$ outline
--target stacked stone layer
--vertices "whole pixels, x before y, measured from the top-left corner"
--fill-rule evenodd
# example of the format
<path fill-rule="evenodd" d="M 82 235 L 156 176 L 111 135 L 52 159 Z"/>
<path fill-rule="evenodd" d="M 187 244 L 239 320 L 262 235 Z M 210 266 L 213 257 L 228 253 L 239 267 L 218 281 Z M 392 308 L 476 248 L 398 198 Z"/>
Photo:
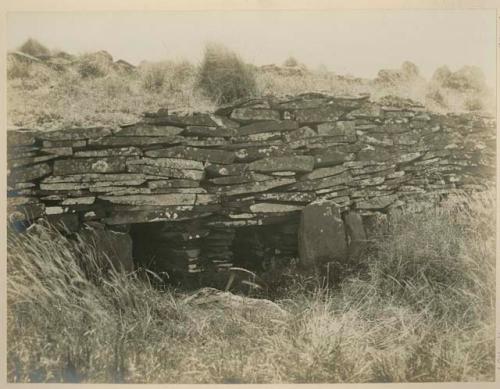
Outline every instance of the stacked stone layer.
<path fill-rule="evenodd" d="M 305 205 L 326 201 L 332 202 L 342 210 L 350 209 L 365 217 L 410 204 L 418 207 L 438 201 L 444 196 L 488 189 L 495 182 L 495 123 L 493 119 L 476 114 L 436 115 L 417 105 L 383 106 L 369 101 L 368 97 L 335 97 L 318 94 L 306 94 L 288 99 L 251 99 L 221 108 L 213 114 L 176 115 L 163 110 L 145 115 L 141 122 L 124 126 L 117 130 L 106 128 L 77 128 L 48 132 L 17 130 L 8 132 L 8 215 L 11 222 L 28 222 L 43 217 L 77 231 L 83 223 L 97 220 L 109 226 L 119 226 L 139 223 L 166 222 L 162 228 L 149 228 L 151 239 L 163 243 L 157 257 L 165 258 L 167 264 L 195 273 L 213 267 L 220 270 L 232 266 L 235 229 L 242 227 L 294 224 Z M 290 251 L 290 230 L 286 239 L 276 238 L 271 248 L 276 253 Z"/>

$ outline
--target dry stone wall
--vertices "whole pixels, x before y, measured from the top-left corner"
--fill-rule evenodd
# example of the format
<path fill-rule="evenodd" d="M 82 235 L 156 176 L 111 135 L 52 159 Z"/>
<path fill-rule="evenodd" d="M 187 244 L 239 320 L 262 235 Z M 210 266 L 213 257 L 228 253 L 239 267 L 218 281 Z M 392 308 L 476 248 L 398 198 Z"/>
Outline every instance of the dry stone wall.
<path fill-rule="evenodd" d="M 142 121 L 116 129 L 104 128 L 76 128 L 47 132 L 26 129 L 8 131 L 8 216 L 11 223 L 26 224 L 42 217 L 76 231 L 98 222 L 110 229 L 127 232 L 132 224 L 133 235 L 142 239 L 133 241 L 135 254 L 154 256 L 157 267 L 189 272 L 197 272 L 210 269 L 220 270 L 233 266 L 236 247 L 247 247 L 256 256 L 276 255 L 285 257 L 296 254 L 301 211 L 306 207 L 325 203 L 335 207 L 337 217 L 349 210 L 347 218 L 359 224 L 358 217 L 364 223 L 395 208 L 432 204 L 451 194 L 486 190 L 495 183 L 495 123 L 492 118 L 476 114 L 434 114 L 411 102 L 396 101 L 385 104 L 371 102 L 368 97 L 335 97 L 319 94 L 304 94 L 286 99 L 267 98 L 243 100 L 219 109 L 213 114 L 172 114 L 165 110 L 145 114 Z M 322 250 L 306 241 L 302 241 L 302 250 Z M 316 220 L 315 211 L 311 209 L 301 220 Z M 257 231 L 264 231 L 260 238 L 255 238 Z"/>

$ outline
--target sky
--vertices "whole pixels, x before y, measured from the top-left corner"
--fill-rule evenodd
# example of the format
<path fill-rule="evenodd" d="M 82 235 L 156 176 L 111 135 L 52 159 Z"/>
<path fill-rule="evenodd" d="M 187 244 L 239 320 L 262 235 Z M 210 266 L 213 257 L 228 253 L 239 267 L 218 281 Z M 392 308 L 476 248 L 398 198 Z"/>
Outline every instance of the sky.
<path fill-rule="evenodd" d="M 402 62 L 408 60 L 416 64 L 424 77 L 430 78 L 436 68 L 446 64 L 454 71 L 465 65 L 481 66 L 490 84 L 496 81 L 496 27 L 494 10 L 456 10 L 450 11 L 422 10 L 402 11 L 398 10 L 382 11 L 219 11 L 155 12 L 9 13 L 7 19 L 7 48 L 12 51 L 31 36 L 50 48 L 59 49 L 75 54 L 106 49 L 116 59 L 123 59 L 137 65 L 143 60 L 186 59 L 193 62 L 201 61 L 204 45 L 212 41 L 221 43 L 238 52 L 244 60 L 259 65 L 275 63 L 280 64 L 291 55 L 313 69 L 322 64 L 336 73 L 373 78 L 381 68 L 399 68 Z"/>

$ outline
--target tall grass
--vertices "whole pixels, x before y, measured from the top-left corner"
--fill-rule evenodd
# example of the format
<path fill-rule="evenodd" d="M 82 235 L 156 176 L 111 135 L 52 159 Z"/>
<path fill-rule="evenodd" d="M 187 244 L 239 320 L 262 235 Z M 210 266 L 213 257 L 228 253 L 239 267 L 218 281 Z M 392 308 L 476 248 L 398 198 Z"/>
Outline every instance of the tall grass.
<path fill-rule="evenodd" d="M 223 304 L 202 304 L 180 292 L 155 288 L 143 277 L 133 274 L 105 272 L 98 266 L 98 249 L 73 242 L 46 227 L 20 236 L 10 231 L 8 240 L 8 380 L 17 382 L 250 383 L 453 381 L 494 380 L 495 226 L 494 214 L 495 196 L 490 193 L 448 202 L 442 209 L 427 209 L 421 215 L 402 212 L 391 215 L 389 231 L 374 238 L 368 254 L 363 259 L 364 269 L 332 288 L 307 288 L 299 275 L 275 302 L 282 310 L 263 309 L 264 305 L 240 304 L 229 308 Z"/>

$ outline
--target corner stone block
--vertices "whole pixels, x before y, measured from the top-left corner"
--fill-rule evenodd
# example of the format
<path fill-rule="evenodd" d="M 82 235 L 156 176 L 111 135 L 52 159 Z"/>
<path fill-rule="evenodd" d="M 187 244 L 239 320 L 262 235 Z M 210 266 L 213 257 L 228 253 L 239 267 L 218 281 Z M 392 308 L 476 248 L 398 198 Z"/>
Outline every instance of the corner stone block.
<path fill-rule="evenodd" d="M 358 213 L 353 211 L 349 211 L 344 214 L 344 222 L 347 235 L 348 239 L 348 249 L 349 259 L 358 259 L 364 249 L 365 249 L 366 245 L 367 238 L 363 223 L 362 216 Z"/>
<path fill-rule="evenodd" d="M 347 248 L 346 235 L 343 222 L 341 216 L 340 209 L 331 201 L 319 203 L 312 203 L 304 208 L 301 215 L 299 230 L 299 255 L 301 263 L 305 267 L 314 267 L 332 261 L 345 261 L 347 257 Z"/>

